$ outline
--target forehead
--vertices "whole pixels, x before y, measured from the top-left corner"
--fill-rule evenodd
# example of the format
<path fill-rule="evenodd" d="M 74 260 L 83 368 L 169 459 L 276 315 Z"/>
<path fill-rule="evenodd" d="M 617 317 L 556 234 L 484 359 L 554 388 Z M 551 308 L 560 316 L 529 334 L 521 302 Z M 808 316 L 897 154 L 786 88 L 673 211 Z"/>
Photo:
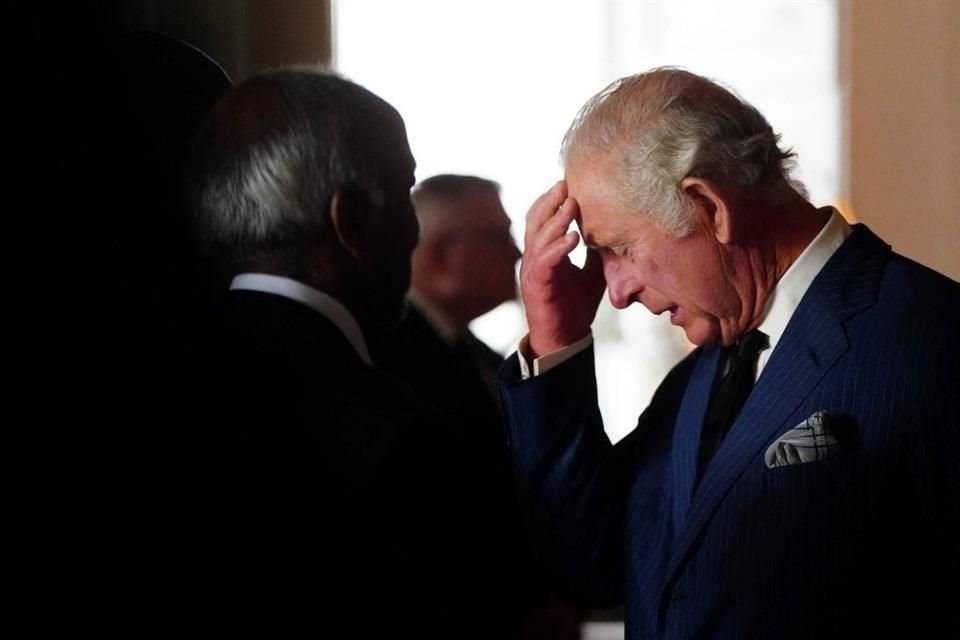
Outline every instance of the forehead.
<path fill-rule="evenodd" d="M 509 229 L 511 221 L 503 207 L 496 188 L 478 185 L 469 185 L 461 188 L 454 193 L 438 194 L 419 198 L 417 205 L 418 216 L 425 225 L 440 231 L 444 230 L 469 228 L 476 229 Z"/>
<path fill-rule="evenodd" d="M 621 196 L 611 178 L 613 170 L 609 162 L 594 163 L 590 162 L 568 164 L 565 174 L 569 197 L 573 198 L 579 206 L 579 215 L 577 221 L 584 239 L 588 245 L 599 247 L 608 246 L 617 241 L 623 234 L 635 229 L 645 221 L 646 217 L 639 212 L 631 211 L 621 203 Z"/>
<path fill-rule="evenodd" d="M 493 187 L 477 186 L 470 186 L 462 191 L 452 204 L 461 209 L 463 213 L 462 218 L 465 223 L 486 226 L 510 225 L 510 221 L 504 209 L 497 190 Z"/>

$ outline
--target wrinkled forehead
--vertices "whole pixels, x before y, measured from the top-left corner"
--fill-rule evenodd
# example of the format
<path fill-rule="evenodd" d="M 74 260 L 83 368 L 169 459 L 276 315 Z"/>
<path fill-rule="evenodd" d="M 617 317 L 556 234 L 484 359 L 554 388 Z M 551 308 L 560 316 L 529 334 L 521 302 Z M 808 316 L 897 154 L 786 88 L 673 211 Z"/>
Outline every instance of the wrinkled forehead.
<path fill-rule="evenodd" d="M 611 158 L 607 157 L 604 161 L 584 161 L 568 163 L 565 172 L 568 196 L 577 202 L 579 212 L 575 221 L 586 243 L 591 246 L 604 246 L 631 225 L 639 212 L 632 212 L 622 205 L 622 194 L 614 177 Z"/>
<path fill-rule="evenodd" d="M 581 207 L 599 202 L 619 201 L 621 195 L 617 187 L 620 169 L 617 158 L 613 153 L 592 153 L 580 155 L 572 155 L 567 159 L 564 169 L 564 179 L 567 186 L 568 196 L 576 200 Z"/>

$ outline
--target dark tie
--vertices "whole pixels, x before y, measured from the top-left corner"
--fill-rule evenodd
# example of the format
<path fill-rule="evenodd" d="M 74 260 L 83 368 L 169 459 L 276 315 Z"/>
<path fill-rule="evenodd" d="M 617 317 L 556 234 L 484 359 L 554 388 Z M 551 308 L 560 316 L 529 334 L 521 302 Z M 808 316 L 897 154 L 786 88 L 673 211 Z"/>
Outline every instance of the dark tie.
<path fill-rule="evenodd" d="M 755 328 L 736 340 L 734 344 L 725 348 L 725 364 L 720 367 L 720 378 L 715 385 L 710 401 L 701 436 L 699 461 L 697 478 L 700 479 L 747 399 L 754 385 L 759 354 L 768 345 L 768 336 Z"/>

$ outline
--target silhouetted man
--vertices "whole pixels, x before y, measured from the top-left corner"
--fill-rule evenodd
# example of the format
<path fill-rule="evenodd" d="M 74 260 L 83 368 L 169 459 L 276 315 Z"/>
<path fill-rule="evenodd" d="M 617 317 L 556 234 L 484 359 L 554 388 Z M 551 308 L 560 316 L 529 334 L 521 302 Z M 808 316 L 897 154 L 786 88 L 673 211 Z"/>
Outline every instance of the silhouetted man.
<path fill-rule="evenodd" d="M 472 583 L 488 575 L 476 558 L 475 533 L 484 515 L 463 484 L 457 461 L 461 447 L 429 412 L 371 363 L 366 337 L 372 330 L 396 324 L 402 316 L 418 228 L 410 198 L 414 166 L 399 113 L 364 88 L 331 74 L 308 70 L 284 70 L 261 74 L 241 84 L 216 106 L 198 137 L 189 172 L 197 225 L 204 241 L 229 267 L 234 277 L 213 329 L 210 379 L 218 403 L 213 419 L 218 425 L 212 446 L 214 469 L 208 481 L 210 564 L 201 584 L 226 611 L 224 618 L 243 629 L 293 624 L 330 637 L 377 637 L 402 629 L 432 636 L 483 634 L 484 622 L 468 614 L 475 601 Z"/>

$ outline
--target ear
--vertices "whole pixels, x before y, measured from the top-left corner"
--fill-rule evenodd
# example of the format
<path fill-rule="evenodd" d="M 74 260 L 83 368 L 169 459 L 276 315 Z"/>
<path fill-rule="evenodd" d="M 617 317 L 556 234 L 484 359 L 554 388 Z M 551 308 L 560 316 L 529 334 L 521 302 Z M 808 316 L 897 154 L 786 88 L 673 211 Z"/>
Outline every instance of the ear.
<path fill-rule="evenodd" d="M 349 186 L 337 189 L 333 196 L 330 205 L 330 218 L 333 229 L 339 243 L 345 251 L 357 261 L 361 261 L 365 255 L 367 250 L 372 209 L 372 204 L 364 193 L 358 188 Z"/>
<path fill-rule="evenodd" d="M 687 177 L 681 182 L 680 187 L 686 195 L 694 202 L 697 221 L 722 244 L 727 244 L 732 241 L 736 230 L 732 219 L 729 199 L 725 197 L 713 182 L 700 178 Z"/>

